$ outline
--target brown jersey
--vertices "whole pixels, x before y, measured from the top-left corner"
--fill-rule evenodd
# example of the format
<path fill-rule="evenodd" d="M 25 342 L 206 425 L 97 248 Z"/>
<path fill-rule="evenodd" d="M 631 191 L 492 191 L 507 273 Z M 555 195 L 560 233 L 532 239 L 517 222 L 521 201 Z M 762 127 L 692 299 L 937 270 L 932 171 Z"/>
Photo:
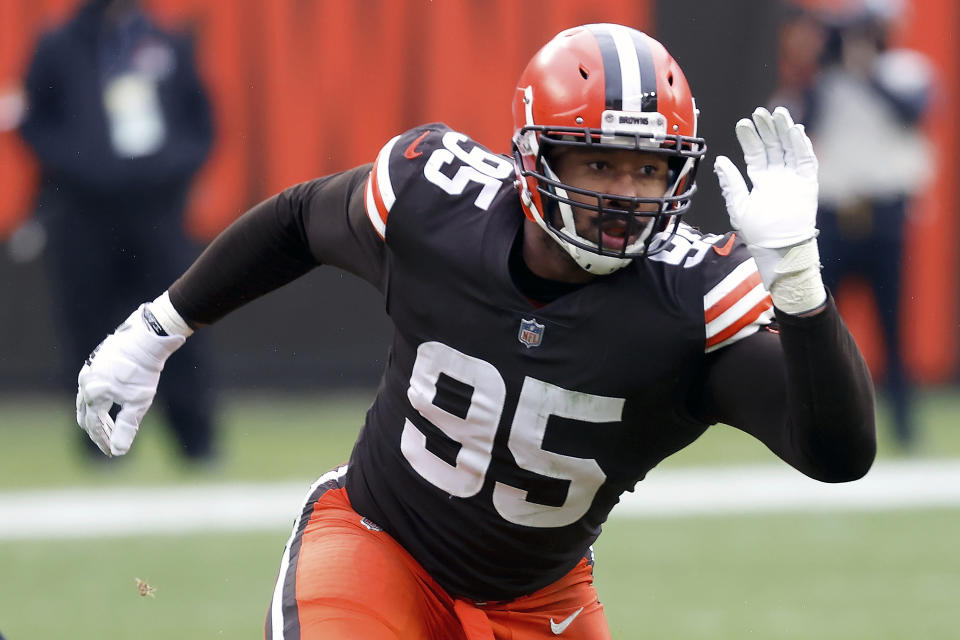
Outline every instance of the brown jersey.
<path fill-rule="evenodd" d="M 388 312 L 396 329 L 383 382 L 351 459 L 346 484 L 355 508 L 387 529 L 451 592 L 484 599 L 502 599 L 530 592 L 564 575 L 584 555 L 622 492 L 630 490 L 658 461 L 694 440 L 708 426 L 688 406 L 706 353 L 751 334 L 772 318 L 772 307 L 749 253 L 731 237 L 703 236 L 684 225 L 670 249 L 537 307 L 517 288 L 507 265 L 524 217 L 513 185 L 513 163 L 443 125 L 431 124 L 400 135 L 383 148 L 364 187 L 364 210 L 387 249 L 379 257 Z M 338 250 L 353 251 L 346 241 Z"/>

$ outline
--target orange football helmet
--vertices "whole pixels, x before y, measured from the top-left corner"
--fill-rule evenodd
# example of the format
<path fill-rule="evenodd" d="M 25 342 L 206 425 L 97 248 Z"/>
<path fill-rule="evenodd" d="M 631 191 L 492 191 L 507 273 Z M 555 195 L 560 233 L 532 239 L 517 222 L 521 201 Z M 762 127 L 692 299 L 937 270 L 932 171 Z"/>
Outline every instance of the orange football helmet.
<path fill-rule="evenodd" d="M 517 184 L 526 216 L 540 225 L 589 273 L 608 274 L 637 258 L 666 248 L 695 192 L 695 171 L 707 148 L 703 139 L 697 136 L 698 111 L 683 71 L 660 42 L 635 29 L 615 24 L 591 24 L 568 29 L 558 34 L 531 59 L 521 76 L 513 101 L 513 157 L 518 178 Z M 586 190 L 562 183 L 550 165 L 551 153 L 562 147 L 577 147 L 631 149 L 668 155 L 668 188 L 661 198 L 629 198 Z M 626 221 L 631 242 L 614 249 L 576 234 L 570 191 L 596 198 L 596 205 L 575 204 L 598 212 L 599 222 L 610 216 Z M 637 211 L 638 204 L 657 203 L 657 212 Z M 629 208 L 604 207 L 604 199 L 625 203 Z"/>

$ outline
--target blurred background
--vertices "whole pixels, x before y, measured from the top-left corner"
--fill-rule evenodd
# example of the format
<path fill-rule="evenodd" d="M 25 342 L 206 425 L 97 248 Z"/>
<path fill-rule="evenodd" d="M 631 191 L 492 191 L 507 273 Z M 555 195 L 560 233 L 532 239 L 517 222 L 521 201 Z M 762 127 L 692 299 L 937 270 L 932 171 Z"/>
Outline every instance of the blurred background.
<path fill-rule="evenodd" d="M 144 4 L 163 24 L 188 29 L 194 36 L 197 64 L 210 93 L 215 125 L 214 146 L 193 187 L 184 225 L 199 244 L 207 241 L 249 206 L 292 183 L 371 161 L 382 144 L 397 133 L 419 123 L 443 119 L 499 152 L 509 152 L 511 95 L 520 70 L 533 52 L 559 29 L 588 21 L 617 21 L 647 29 L 663 41 L 684 69 L 702 113 L 700 128 L 711 154 L 737 155 L 732 125 L 757 105 L 767 104 L 780 82 L 778 59 L 780 29 L 791 8 L 787 2 L 652 0 L 595 4 L 569 1 L 485 2 L 374 1 L 148 0 Z M 904 318 L 907 367 L 921 383 L 938 384 L 956 380 L 958 352 L 957 158 L 958 44 L 952 35 L 958 24 L 958 8 L 950 0 L 916 0 L 905 5 L 892 33 L 892 42 L 924 53 L 935 68 L 934 98 L 922 124 L 934 142 L 936 176 L 914 204 L 919 212 L 905 228 Z M 243 321 L 226 320 L 214 335 L 217 378 L 226 388 L 375 385 L 382 362 L 388 327 L 373 291 L 320 269 L 309 285 L 299 284 L 237 314 Z M 16 131 L 21 84 L 38 34 L 68 17 L 76 0 L 5 0 L 0 3 L 0 159 L 0 239 L 7 240 L 34 211 L 38 172 L 35 160 Z M 0 299 L 6 301 L 0 314 L 0 390 L 50 389 L 59 362 L 42 259 L 15 261 L 8 252 L 0 261 Z M 877 373 L 884 369 L 880 333 L 868 293 L 853 284 L 845 313 Z M 691 220 L 709 232 L 726 228 L 726 215 L 707 159 Z M 284 330 L 271 328 L 280 317 Z"/>
<path fill-rule="evenodd" d="M 856 271 L 840 281 L 836 296 L 879 385 L 881 459 L 953 460 L 960 457 L 958 204 L 958 106 L 960 5 L 952 0 L 610 0 L 604 3 L 559 0 L 142 0 L 154 25 L 186 41 L 209 105 L 211 139 L 182 210 L 140 230 L 148 242 L 164 224 L 183 232 L 191 256 L 247 208 L 290 184 L 372 161 L 383 142 L 413 125 L 441 119 L 499 152 L 509 152 L 511 95 L 528 57 L 562 28 L 589 22 L 618 22 L 642 29 L 662 41 L 684 69 L 701 112 L 700 131 L 710 147 L 689 221 L 711 233 L 729 228 L 712 167 L 712 156 L 726 154 L 742 165 L 732 126 L 759 105 L 789 104 L 796 115 L 824 124 L 822 76 L 828 62 L 909 50 L 923 62 L 864 80 L 925 146 L 923 179 L 901 196 L 905 217 L 897 229 L 896 285 Z M 68 283 L 56 281 L 55 217 L 43 196 L 50 177 L 25 133 L 31 106 L 27 79 L 40 36 L 75 16 L 80 0 L 0 0 L 0 494 L 38 490 L 56 505 L 59 488 L 292 481 L 306 486 L 327 467 L 346 458 L 385 361 L 390 328 L 378 293 L 352 276 L 323 268 L 231 315 L 207 332 L 206 358 L 193 388 L 220 399 L 211 401 L 219 456 L 201 468 L 181 465 L 151 412 L 131 459 L 96 466 L 78 455 L 69 378 L 80 367 L 61 335 L 73 318 L 63 305 L 64 291 L 82 292 L 104 282 L 79 254 Z M 614 637 L 634 638 L 641 623 L 656 637 L 860 638 L 954 637 L 949 604 L 960 597 L 960 570 L 952 546 L 960 533 L 960 509 L 951 508 L 858 515 L 750 516 L 672 521 L 633 521 L 608 539 L 614 559 L 600 594 L 610 604 Z M 131 537 L 121 549 L 99 536 L 53 544 L 49 533 L 0 539 L 0 630 L 12 639 L 69 637 L 256 637 L 286 533 L 271 526 L 258 534 Z M 769 453 L 731 430 L 719 428 L 665 466 L 680 468 L 773 462 Z M 891 359 L 900 367 L 910 394 L 913 435 L 901 438 L 887 384 Z M 103 601 L 128 601 L 135 573 L 152 570 L 161 580 L 153 610 L 139 600 L 104 617 Z M 848 166 L 888 165 L 867 135 L 842 145 L 853 152 Z M 843 39 L 866 22 L 883 26 L 872 54 Z M 75 604 L 65 621 L 44 617 L 48 600 Z M 104 312 L 105 334 L 129 311 Z M 169 282 L 141 290 L 142 301 L 158 295 Z M 891 313 L 899 322 L 896 341 L 884 329 Z M 747 570 L 740 591 L 732 587 L 730 574 Z M 16 586 L 37 578 L 44 588 L 25 592 Z M 775 540 L 789 540 L 796 553 L 782 553 Z M 874 209 L 871 225 L 891 229 Z M 632 541 L 643 536 L 652 543 L 638 550 Z M 190 620 L 191 633 L 170 620 Z"/>

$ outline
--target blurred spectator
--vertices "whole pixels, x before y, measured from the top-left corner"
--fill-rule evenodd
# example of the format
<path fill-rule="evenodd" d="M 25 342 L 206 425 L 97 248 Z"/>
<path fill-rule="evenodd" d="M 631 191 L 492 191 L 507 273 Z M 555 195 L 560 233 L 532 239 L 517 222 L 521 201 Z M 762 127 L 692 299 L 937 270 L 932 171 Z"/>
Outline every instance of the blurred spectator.
<path fill-rule="evenodd" d="M 75 390 L 77 366 L 115 324 L 119 324 L 144 291 L 164 291 L 198 253 L 184 232 L 183 213 L 191 181 L 209 153 L 213 135 L 210 107 L 193 62 L 191 40 L 159 29 L 135 0 L 86 0 L 65 24 L 40 38 L 25 81 L 27 112 L 19 130 L 40 161 L 42 176 L 37 201 L 37 217 L 45 227 L 63 361 L 70 368 L 63 383 Z M 205 350 L 191 341 L 169 364 L 157 397 L 187 461 L 209 461 L 214 454 L 213 399 Z"/>
<path fill-rule="evenodd" d="M 805 121 L 810 110 L 810 101 L 812 97 L 812 88 L 819 72 L 826 39 L 826 31 L 821 21 L 812 13 L 790 6 L 786 17 L 780 27 L 778 41 L 778 87 L 770 102 L 771 106 L 785 106 L 797 122 Z"/>
<path fill-rule="evenodd" d="M 894 434 L 899 444 L 908 449 L 916 443 L 916 430 L 911 404 L 912 386 L 904 364 L 900 309 L 905 225 L 913 196 L 927 185 L 934 171 L 931 150 L 920 125 L 931 98 L 932 72 L 930 63 L 916 51 L 889 48 L 890 33 L 903 8 L 902 3 L 895 0 L 855 0 L 842 5 L 845 9 L 815 14 L 797 10 L 781 29 L 781 86 L 772 101 L 789 102 L 792 112 L 806 124 L 820 162 L 820 203 L 818 222 L 824 281 L 834 292 L 842 279 L 851 274 L 865 278 L 873 289 L 886 348 L 886 391 L 892 407 Z M 811 73 L 811 60 L 819 60 L 818 69 Z"/>

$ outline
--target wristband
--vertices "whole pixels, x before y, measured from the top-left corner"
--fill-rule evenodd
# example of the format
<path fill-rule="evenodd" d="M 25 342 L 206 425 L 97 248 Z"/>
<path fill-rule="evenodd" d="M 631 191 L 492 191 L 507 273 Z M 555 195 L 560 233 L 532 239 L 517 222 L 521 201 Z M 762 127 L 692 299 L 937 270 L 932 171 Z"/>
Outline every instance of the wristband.
<path fill-rule="evenodd" d="M 186 338 L 192 335 L 194 331 L 173 306 L 169 298 L 169 294 L 166 291 L 145 307 L 144 312 L 144 319 L 158 335 L 180 336 Z M 151 321 L 151 317 L 158 323 L 160 331 Z"/>
<path fill-rule="evenodd" d="M 770 287 L 770 292 L 774 306 L 788 314 L 799 315 L 819 308 L 826 300 L 827 296 L 820 272 L 821 268 L 817 243 L 815 237 L 789 249 L 774 267 L 775 275 Z"/>

